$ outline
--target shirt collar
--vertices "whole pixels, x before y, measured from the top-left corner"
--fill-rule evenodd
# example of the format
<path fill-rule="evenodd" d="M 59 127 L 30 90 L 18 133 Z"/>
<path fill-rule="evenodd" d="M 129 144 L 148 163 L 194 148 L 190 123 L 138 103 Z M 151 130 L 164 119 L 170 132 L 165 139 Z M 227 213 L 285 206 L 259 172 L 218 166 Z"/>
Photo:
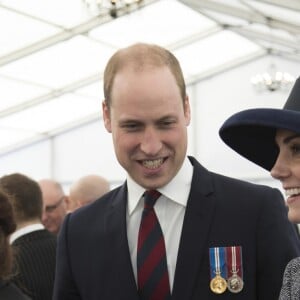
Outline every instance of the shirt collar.
<path fill-rule="evenodd" d="M 157 189 L 160 192 L 165 196 L 175 202 L 183 206 L 186 206 L 190 190 L 191 183 L 193 174 L 193 167 L 188 158 L 186 157 L 184 161 L 182 166 L 174 178 L 166 185 L 161 188 Z M 139 185 L 127 174 L 128 199 L 128 210 L 129 216 L 134 211 L 138 204 L 140 199 L 145 191 L 145 188 Z"/>
<path fill-rule="evenodd" d="M 45 228 L 41 223 L 38 223 L 34 224 L 28 225 L 15 231 L 10 237 L 10 244 L 11 244 L 18 238 L 24 235 L 34 231 L 41 230 Z"/>

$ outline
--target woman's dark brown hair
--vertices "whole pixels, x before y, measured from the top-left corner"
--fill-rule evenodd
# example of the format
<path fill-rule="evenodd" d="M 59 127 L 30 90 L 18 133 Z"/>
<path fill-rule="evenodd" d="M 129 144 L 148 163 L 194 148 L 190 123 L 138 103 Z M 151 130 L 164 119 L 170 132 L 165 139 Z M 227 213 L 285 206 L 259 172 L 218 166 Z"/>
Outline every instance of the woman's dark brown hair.
<path fill-rule="evenodd" d="M 9 196 L 0 189 L 0 279 L 3 280 L 8 279 L 11 274 L 12 266 L 12 251 L 11 247 L 9 243 L 9 238 L 10 234 L 14 232 L 16 228 L 16 224 L 14 218 L 12 205 L 10 201 Z"/>

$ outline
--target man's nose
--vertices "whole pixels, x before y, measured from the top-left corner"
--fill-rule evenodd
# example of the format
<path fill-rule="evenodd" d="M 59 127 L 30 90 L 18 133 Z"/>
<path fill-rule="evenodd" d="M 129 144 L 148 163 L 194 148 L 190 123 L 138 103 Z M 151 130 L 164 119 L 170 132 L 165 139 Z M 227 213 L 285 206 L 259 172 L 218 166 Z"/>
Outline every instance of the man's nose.
<path fill-rule="evenodd" d="M 141 142 L 141 146 L 140 144 L 141 149 L 145 154 L 154 156 L 155 155 L 161 150 L 162 146 L 161 136 L 157 130 L 151 127 L 152 128 L 147 128 L 144 133 Z"/>

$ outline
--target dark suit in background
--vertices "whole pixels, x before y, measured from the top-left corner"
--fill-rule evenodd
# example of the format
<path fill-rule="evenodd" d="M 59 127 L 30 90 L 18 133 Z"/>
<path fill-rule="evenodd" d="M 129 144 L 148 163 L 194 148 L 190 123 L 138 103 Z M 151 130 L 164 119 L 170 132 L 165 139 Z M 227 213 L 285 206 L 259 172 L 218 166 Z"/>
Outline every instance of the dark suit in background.
<path fill-rule="evenodd" d="M 16 269 L 16 274 L 12 280 L 18 286 L 22 288 L 32 299 L 41 300 L 52 300 L 54 280 L 56 252 L 56 237 L 45 229 L 31 232 L 20 237 L 15 240 L 12 245 L 15 251 Z"/>
<path fill-rule="evenodd" d="M 248 183 L 209 172 L 194 159 L 190 158 L 194 168 L 191 190 L 187 205 L 179 249 L 172 296 L 172 300 L 209 299 L 273 300 L 278 299 L 284 268 L 290 259 L 299 255 L 299 242 L 293 227 L 287 218 L 287 213 L 283 198 L 278 190 Z M 61 232 L 57 256 L 56 289 L 54 293 L 54 300 L 139 300 L 129 252 L 126 229 L 126 183 L 123 186 L 112 191 L 91 205 L 67 216 Z M 214 294 L 210 289 L 209 247 L 242 246 L 243 255 L 244 288 L 240 293 L 234 294 L 227 291 L 220 295 Z"/>

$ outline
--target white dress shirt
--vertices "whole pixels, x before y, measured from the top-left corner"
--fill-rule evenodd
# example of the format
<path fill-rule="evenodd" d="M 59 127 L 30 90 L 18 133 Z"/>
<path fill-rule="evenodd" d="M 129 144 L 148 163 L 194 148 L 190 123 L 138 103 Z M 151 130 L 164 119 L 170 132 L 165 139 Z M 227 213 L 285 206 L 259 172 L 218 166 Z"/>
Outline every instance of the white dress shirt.
<path fill-rule="evenodd" d="M 157 190 L 162 194 L 157 201 L 154 208 L 164 236 L 166 248 L 167 261 L 169 276 L 171 290 L 172 290 L 178 251 L 182 228 L 186 205 L 190 191 L 193 172 L 193 168 L 188 158 L 186 158 L 181 168 L 175 177 L 165 186 Z M 135 278 L 137 280 L 137 269 L 136 265 L 137 253 L 137 245 L 138 233 L 144 204 L 142 200 L 142 196 L 145 191 L 145 189 L 137 184 L 131 177 L 127 176 L 128 194 L 127 217 L 127 231 L 129 247 L 132 262 Z"/>

